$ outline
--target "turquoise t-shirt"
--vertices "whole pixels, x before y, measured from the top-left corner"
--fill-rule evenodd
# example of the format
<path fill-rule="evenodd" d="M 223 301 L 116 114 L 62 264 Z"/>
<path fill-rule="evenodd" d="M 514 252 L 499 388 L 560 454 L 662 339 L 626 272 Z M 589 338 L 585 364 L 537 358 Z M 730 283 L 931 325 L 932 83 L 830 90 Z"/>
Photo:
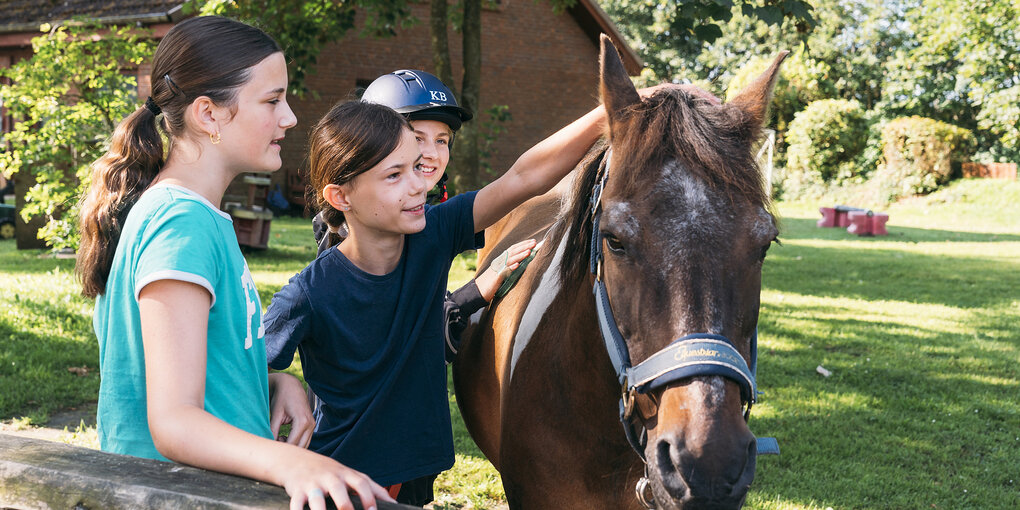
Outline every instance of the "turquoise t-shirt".
<path fill-rule="evenodd" d="M 170 279 L 194 283 L 207 289 L 212 298 L 207 331 L 207 358 L 204 405 L 206 411 L 235 427 L 270 439 L 268 377 L 260 300 L 248 267 L 239 249 L 230 217 L 196 193 L 178 186 L 162 185 L 147 190 L 129 212 L 116 251 L 106 291 L 97 298 L 93 322 L 100 348 L 101 383 L 98 408 L 98 433 L 102 450 L 141 457 L 166 460 L 155 448 L 149 431 L 146 406 L 145 370 L 138 301 L 138 295 L 144 286 L 154 281 Z"/>

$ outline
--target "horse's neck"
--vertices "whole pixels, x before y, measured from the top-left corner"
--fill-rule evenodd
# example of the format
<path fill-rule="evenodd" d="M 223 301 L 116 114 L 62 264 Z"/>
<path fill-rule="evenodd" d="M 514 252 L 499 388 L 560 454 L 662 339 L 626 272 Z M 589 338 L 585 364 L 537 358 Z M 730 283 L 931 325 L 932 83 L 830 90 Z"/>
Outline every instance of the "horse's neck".
<path fill-rule="evenodd" d="M 575 359 L 582 361 L 576 365 L 579 372 L 591 370 L 594 377 L 606 376 L 597 369 L 604 364 L 590 362 L 599 358 L 608 358 L 598 330 L 593 297 L 589 278 L 565 276 L 562 266 L 570 229 L 561 221 L 556 223 L 545 233 L 544 248 L 553 251 L 549 262 L 536 267 L 528 290 L 529 296 L 518 321 L 510 362 L 511 378 L 523 352 L 534 345 L 543 355 L 555 357 L 549 361 L 558 364 L 572 364 Z"/>

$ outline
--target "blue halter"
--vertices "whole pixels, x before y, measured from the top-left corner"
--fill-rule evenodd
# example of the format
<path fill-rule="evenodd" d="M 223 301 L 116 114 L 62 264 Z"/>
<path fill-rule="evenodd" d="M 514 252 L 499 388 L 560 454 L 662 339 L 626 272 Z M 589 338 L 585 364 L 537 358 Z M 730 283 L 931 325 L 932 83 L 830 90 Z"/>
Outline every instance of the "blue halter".
<path fill-rule="evenodd" d="M 697 333 L 678 338 L 636 366 L 632 366 L 626 342 L 616 323 L 601 272 L 603 258 L 602 243 L 603 238 L 599 226 L 601 215 L 601 196 L 608 178 L 611 149 L 604 156 L 602 174 L 595 184 L 591 198 L 592 222 L 590 269 L 595 277 L 593 289 L 600 332 L 622 390 L 620 402 L 620 416 L 628 441 L 643 460 L 647 437 L 643 425 L 637 431 L 634 421 L 634 399 L 637 394 L 644 394 L 679 380 L 701 376 L 721 376 L 736 382 L 740 389 L 742 403 L 745 407 L 744 418 L 748 420 L 751 407 L 756 400 L 757 334 L 752 335 L 750 349 L 750 367 L 728 339 L 721 335 Z M 773 438 L 758 438 L 758 453 L 778 453 L 778 445 Z"/>

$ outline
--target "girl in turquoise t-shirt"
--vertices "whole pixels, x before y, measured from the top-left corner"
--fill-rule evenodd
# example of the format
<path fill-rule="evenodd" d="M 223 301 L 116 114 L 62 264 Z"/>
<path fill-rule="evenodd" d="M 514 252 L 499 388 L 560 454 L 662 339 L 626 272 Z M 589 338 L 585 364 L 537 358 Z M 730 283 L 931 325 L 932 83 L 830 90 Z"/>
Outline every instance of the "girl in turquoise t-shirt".
<path fill-rule="evenodd" d="M 285 58 L 276 42 L 258 29 L 221 17 L 196 17 L 175 25 L 161 41 L 152 62 L 151 93 L 144 106 L 124 120 L 113 134 L 108 152 L 94 164 L 91 185 L 81 207 L 81 243 L 76 271 L 83 284 L 83 294 L 97 299 L 94 324 L 100 346 L 101 380 L 97 426 L 103 451 L 174 461 L 282 485 L 291 497 L 291 508 L 324 509 L 327 491 L 339 508 L 352 508 L 347 489 L 357 492 L 365 508 L 375 508 L 375 498 L 391 500 L 384 490 L 364 475 L 322 455 L 306 450 L 314 425 L 300 381 L 286 374 L 268 374 L 260 301 L 252 277 L 238 247 L 230 216 L 217 208 L 228 185 L 241 172 L 273 172 L 281 166 L 279 141 L 297 122 L 286 100 L 287 74 Z M 293 424 L 287 442 L 274 440 L 282 423 Z M 164 161 L 163 135 L 169 141 Z"/>

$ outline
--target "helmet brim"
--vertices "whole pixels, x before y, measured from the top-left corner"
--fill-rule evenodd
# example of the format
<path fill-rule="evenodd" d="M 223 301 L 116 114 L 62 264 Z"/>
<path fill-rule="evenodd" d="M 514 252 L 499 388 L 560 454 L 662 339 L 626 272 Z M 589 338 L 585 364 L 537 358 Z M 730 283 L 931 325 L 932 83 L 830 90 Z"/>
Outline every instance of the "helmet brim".
<path fill-rule="evenodd" d="M 398 109 L 398 112 L 404 114 L 410 121 L 419 120 L 433 120 L 445 123 L 455 132 L 461 127 L 462 122 L 470 120 L 473 116 L 469 111 L 463 108 L 447 106 L 417 105 Z"/>

